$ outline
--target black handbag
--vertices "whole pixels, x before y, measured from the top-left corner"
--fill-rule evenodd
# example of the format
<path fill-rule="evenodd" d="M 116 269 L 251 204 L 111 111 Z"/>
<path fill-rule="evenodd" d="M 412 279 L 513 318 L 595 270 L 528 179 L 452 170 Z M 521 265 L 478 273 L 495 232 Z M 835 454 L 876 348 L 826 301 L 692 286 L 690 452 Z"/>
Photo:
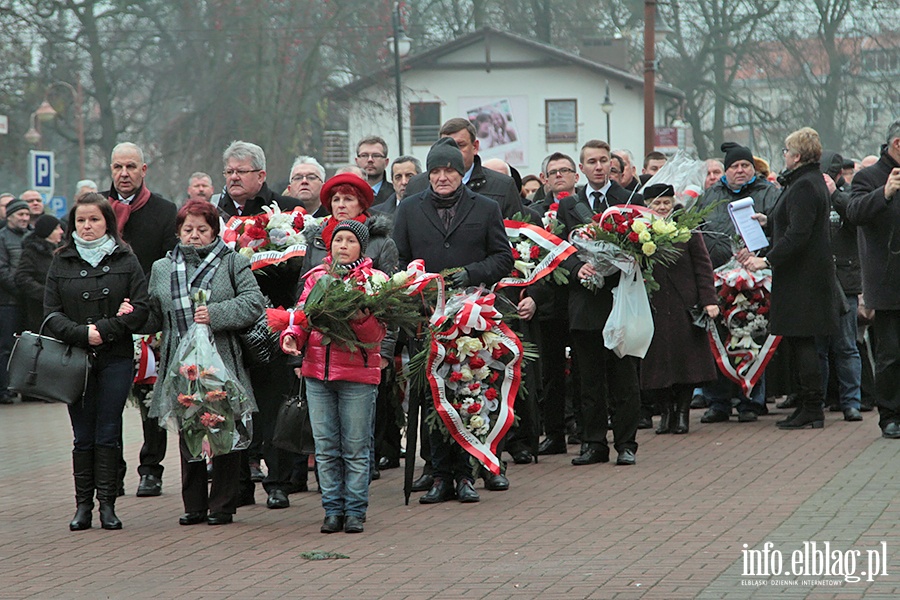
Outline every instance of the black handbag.
<path fill-rule="evenodd" d="M 245 366 L 257 366 L 269 363 L 280 349 L 279 344 L 280 332 L 274 332 L 269 329 L 265 310 L 254 324 L 247 329 L 238 333 L 242 349 L 242 354 Z"/>
<path fill-rule="evenodd" d="M 301 388 L 296 395 L 292 396 L 285 401 L 280 408 L 276 420 L 272 443 L 278 448 L 299 454 L 315 454 L 315 446 L 308 409 L 308 402 L 305 396 L 301 379 Z"/>
<path fill-rule="evenodd" d="M 19 335 L 12 350 L 7 367 L 9 376 L 9 390 L 26 396 L 69 404 L 79 401 L 84 396 L 91 367 L 91 351 L 67 344 L 54 338 L 43 335 L 44 328 L 51 317 L 63 314 L 56 312 L 48 315 L 42 323 L 38 334 L 26 331 Z"/>

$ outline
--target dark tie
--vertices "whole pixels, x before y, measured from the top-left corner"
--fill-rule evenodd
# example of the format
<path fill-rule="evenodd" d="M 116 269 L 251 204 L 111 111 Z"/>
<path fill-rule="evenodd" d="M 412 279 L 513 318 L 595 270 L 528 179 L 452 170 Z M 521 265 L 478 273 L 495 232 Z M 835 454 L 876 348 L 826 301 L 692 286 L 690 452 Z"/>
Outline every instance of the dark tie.
<path fill-rule="evenodd" d="M 598 213 L 601 207 L 603 196 L 602 192 L 598 191 L 594 191 L 591 195 L 593 199 L 593 210 Z"/>

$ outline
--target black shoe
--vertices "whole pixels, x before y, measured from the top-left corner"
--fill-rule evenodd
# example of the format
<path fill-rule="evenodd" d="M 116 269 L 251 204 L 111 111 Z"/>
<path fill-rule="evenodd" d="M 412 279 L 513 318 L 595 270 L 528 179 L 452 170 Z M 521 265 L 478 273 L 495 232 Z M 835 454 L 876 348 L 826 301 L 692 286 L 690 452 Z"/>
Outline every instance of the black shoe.
<path fill-rule="evenodd" d="M 815 409 L 801 404 L 801 409 L 794 417 L 784 422 L 780 422 L 775 425 L 780 429 L 787 430 L 804 429 L 806 428 L 819 429 L 824 427 L 824 413 L 821 407 Z"/>
<path fill-rule="evenodd" d="M 617 465 L 627 466 L 636 464 L 636 457 L 633 450 L 628 449 L 624 449 L 618 453 L 618 456 L 616 462 Z"/>
<path fill-rule="evenodd" d="M 434 477 L 430 474 L 425 473 L 412 482 L 411 489 L 412 492 L 420 492 L 427 491 L 431 489 L 435 482 Z"/>
<path fill-rule="evenodd" d="M 290 503 L 286 493 L 280 489 L 274 489 L 269 493 L 267 501 L 267 507 L 271 509 L 281 509 L 290 507 Z"/>
<path fill-rule="evenodd" d="M 593 445 L 589 445 L 585 450 L 584 448 L 579 456 L 572 459 L 572 464 L 577 466 L 609 462 L 609 453 L 608 448 L 603 448 Z"/>
<path fill-rule="evenodd" d="M 900 424 L 895 422 L 891 422 L 886 424 L 882 431 L 882 437 L 888 439 L 900 439 Z"/>
<path fill-rule="evenodd" d="M 79 531 L 91 529 L 93 502 L 89 504 L 78 504 L 75 515 L 69 525 L 70 531 Z"/>
<path fill-rule="evenodd" d="M 728 413 L 718 410 L 712 409 L 708 409 L 701 418 L 701 423 L 714 423 L 725 422 L 729 421 L 730 416 Z"/>
<path fill-rule="evenodd" d="M 751 410 L 744 410 L 739 412 L 738 417 L 738 422 L 744 423 L 751 422 L 755 422 L 758 420 L 758 416 L 756 412 Z"/>
<path fill-rule="evenodd" d="M 334 515 L 330 516 L 326 516 L 320 529 L 320 532 L 327 534 L 339 532 L 343 529 L 344 521 L 344 517 L 340 515 Z"/>
<path fill-rule="evenodd" d="M 525 450 L 521 450 L 510 453 L 515 464 L 529 464 L 533 462 L 533 455 L 529 451 Z"/>
<path fill-rule="evenodd" d="M 309 491 L 308 484 L 306 481 L 291 481 L 285 489 L 285 493 L 289 495 L 291 494 L 307 492 Z"/>
<path fill-rule="evenodd" d="M 147 474 L 141 476 L 139 485 L 136 494 L 137 497 L 144 497 L 161 496 L 161 479 L 153 475 Z"/>
<path fill-rule="evenodd" d="M 206 511 L 199 511 L 197 512 L 188 512 L 184 514 L 180 517 L 178 521 L 180 525 L 187 526 L 198 524 L 207 521 L 207 515 Z"/>
<path fill-rule="evenodd" d="M 828 407 L 828 411 L 831 412 L 842 412 L 843 409 L 841 407 L 839 402 L 831 403 Z"/>
<path fill-rule="evenodd" d="M 351 515 L 347 515 L 344 520 L 343 531 L 346 533 L 362 533 L 364 530 L 364 521 L 362 518 Z"/>
<path fill-rule="evenodd" d="M 643 416 L 638 419 L 637 429 L 652 429 L 653 427 L 652 418 L 647 416 Z"/>
<path fill-rule="evenodd" d="M 855 422 L 862 421 L 863 418 L 859 410 L 851 407 L 843 410 L 844 420 L 850 422 Z"/>
<path fill-rule="evenodd" d="M 472 482 L 467 479 L 463 479 L 457 484 L 456 493 L 457 499 L 462 503 L 475 503 L 480 501 L 480 497 L 474 488 Z"/>
<path fill-rule="evenodd" d="M 219 525 L 231 524 L 233 521 L 233 514 L 228 513 L 211 512 L 207 518 L 207 522 L 210 526 Z"/>
<path fill-rule="evenodd" d="M 776 408 L 781 409 L 793 409 L 798 407 L 797 396 L 793 394 L 786 397 L 783 401 L 776 404 Z"/>
<path fill-rule="evenodd" d="M 424 504 L 434 504 L 444 502 L 453 499 L 456 495 L 451 482 L 440 478 L 434 478 L 433 485 L 425 495 L 419 498 L 419 503 Z"/>
<path fill-rule="evenodd" d="M 487 472 L 484 476 L 484 486 L 487 491 L 505 491 L 509 489 L 510 484 L 508 479 L 503 473 L 495 475 L 493 473 Z"/>
<path fill-rule="evenodd" d="M 101 527 L 106 530 L 121 530 L 123 526 L 121 521 L 114 512 L 114 504 L 100 501 L 99 512 Z"/>
<path fill-rule="evenodd" d="M 254 461 L 249 464 L 250 470 L 251 481 L 255 483 L 259 483 L 263 481 L 267 475 L 262 471 L 260 463 L 258 461 Z"/>
<path fill-rule="evenodd" d="M 692 396 L 690 407 L 691 409 L 695 409 L 708 408 L 708 403 L 706 399 L 702 394 Z"/>
<path fill-rule="evenodd" d="M 395 458 L 381 457 L 378 462 L 378 468 L 381 470 L 386 470 L 395 468 L 399 468 L 400 464 L 399 458 Z"/>
<path fill-rule="evenodd" d="M 863 401 L 860 404 L 860 409 L 859 407 L 860 412 L 870 412 L 874 410 L 874 406 L 872 403 Z"/>
<path fill-rule="evenodd" d="M 567 440 L 567 444 L 570 445 L 580 445 L 582 442 L 580 437 L 576 434 L 569 434 Z"/>
<path fill-rule="evenodd" d="M 375 481 L 380 479 L 381 478 L 381 474 L 380 470 L 376 467 L 371 470 L 371 472 L 370 476 L 372 481 Z"/>
<path fill-rule="evenodd" d="M 544 456 L 542 455 L 565 454 L 567 451 L 567 446 L 564 437 L 552 437 L 548 436 L 538 445 L 538 455 Z"/>
<path fill-rule="evenodd" d="M 5 405 L 9 405 L 14 404 L 14 396 L 6 394 L 2 394 L 1 396 L 0 394 L 0 404 Z"/>

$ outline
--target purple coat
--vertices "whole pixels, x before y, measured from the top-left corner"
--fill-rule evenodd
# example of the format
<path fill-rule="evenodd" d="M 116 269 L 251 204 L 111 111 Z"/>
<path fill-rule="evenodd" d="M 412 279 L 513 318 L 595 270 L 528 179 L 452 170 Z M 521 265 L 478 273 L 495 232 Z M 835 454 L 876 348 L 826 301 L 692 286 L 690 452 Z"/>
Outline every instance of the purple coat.
<path fill-rule="evenodd" d="M 707 333 L 693 324 L 689 311 L 694 305 L 705 306 L 717 303 L 711 261 L 701 235 L 694 234 L 687 243 L 679 244 L 684 250 L 675 263 L 667 266 L 661 265 L 654 266 L 653 275 L 660 287 L 650 298 L 654 319 L 654 336 L 648 352 L 641 364 L 641 388 L 647 390 L 668 388 L 675 384 L 698 384 L 716 379 L 716 368 L 709 344 Z"/>

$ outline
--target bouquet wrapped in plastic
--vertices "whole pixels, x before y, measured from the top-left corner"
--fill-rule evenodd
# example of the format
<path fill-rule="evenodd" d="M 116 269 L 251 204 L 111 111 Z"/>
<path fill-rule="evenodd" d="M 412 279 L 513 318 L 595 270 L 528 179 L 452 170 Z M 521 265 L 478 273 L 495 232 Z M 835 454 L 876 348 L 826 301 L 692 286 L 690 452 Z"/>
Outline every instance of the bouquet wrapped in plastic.
<path fill-rule="evenodd" d="M 171 429 L 180 432 L 192 457 L 199 458 L 204 455 L 204 439 L 208 442 L 208 456 L 216 456 L 247 448 L 252 438 L 252 414 L 256 406 L 236 377 L 225 365 L 217 350 L 209 327 L 204 324 L 193 323 L 182 338 L 172 357 L 162 387 L 156 416 Z"/>

